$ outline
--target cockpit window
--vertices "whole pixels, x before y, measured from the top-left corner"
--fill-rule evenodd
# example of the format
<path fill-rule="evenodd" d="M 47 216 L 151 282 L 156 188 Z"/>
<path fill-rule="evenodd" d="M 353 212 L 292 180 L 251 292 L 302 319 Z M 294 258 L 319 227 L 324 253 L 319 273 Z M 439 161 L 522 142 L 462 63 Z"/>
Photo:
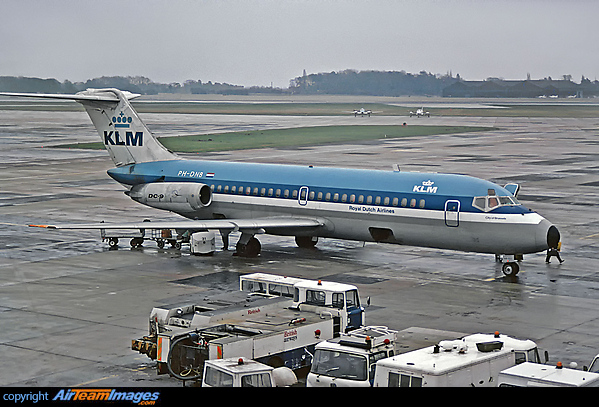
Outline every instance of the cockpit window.
<path fill-rule="evenodd" d="M 474 197 L 473 202 L 473 206 L 485 212 L 490 211 L 502 206 L 513 206 L 520 205 L 520 203 L 515 197 L 511 196 L 500 196 L 490 195 L 492 196 L 478 197 Z"/>

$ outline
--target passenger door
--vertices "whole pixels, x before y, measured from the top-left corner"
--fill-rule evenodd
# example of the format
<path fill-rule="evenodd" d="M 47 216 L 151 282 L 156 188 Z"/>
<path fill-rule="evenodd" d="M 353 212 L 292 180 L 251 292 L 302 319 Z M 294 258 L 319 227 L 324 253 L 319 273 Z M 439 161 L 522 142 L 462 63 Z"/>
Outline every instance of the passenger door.
<path fill-rule="evenodd" d="M 300 188 L 298 198 L 298 203 L 303 206 L 304 206 L 307 204 L 309 195 L 309 188 L 306 186 L 304 186 Z"/>
<path fill-rule="evenodd" d="M 445 204 L 445 222 L 446 226 L 451 227 L 459 227 L 459 223 L 460 201 L 454 200 L 448 200 Z"/>

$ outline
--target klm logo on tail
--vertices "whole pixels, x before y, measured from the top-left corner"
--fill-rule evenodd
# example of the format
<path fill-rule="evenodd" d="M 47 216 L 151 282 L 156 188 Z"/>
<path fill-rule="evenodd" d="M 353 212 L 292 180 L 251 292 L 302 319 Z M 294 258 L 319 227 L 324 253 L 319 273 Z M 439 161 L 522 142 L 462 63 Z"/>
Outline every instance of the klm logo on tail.
<path fill-rule="evenodd" d="M 131 131 L 126 131 L 124 141 L 121 137 L 121 135 L 118 130 L 116 131 L 104 131 L 104 145 L 111 145 L 134 146 L 143 146 L 143 132 L 139 131 L 135 132 L 135 134 Z M 127 116 L 122 112 L 117 116 L 111 117 L 115 128 L 130 128 L 133 119 L 131 116 Z"/>
<path fill-rule="evenodd" d="M 130 131 L 125 132 L 125 140 L 121 139 L 120 131 L 104 131 L 104 144 L 107 145 L 135 146 L 143 146 L 143 132 L 139 131 L 134 134 Z"/>

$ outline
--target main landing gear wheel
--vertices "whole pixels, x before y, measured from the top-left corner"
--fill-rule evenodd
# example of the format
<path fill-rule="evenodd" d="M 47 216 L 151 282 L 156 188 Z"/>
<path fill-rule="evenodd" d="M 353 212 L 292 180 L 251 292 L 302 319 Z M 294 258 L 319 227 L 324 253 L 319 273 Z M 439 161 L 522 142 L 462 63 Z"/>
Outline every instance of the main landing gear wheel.
<path fill-rule="evenodd" d="M 311 248 L 315 247 L 318 242 L 318 238 L 317 236 L 311 237 L 313 236 L 295 236 L 295 241 L 298 247 L 303 248 Z"/>
<path fill-rule="evenodd" d="M 506 262 L 502 267 L 502 272 L 503 272 L 505 276 L 516 276 L 519 272 L 519 267 L 518 263 L 514 262 Z"/>
<path fill-rule="evenodd" d="M 236 251 L 235 255 L 248 258 L 252 258 L 256 257 L 260 254 L 261 250 L 261 245 L 258 239 L 251 237 L 246 245 L 238 242 L 236 246 Z"/>

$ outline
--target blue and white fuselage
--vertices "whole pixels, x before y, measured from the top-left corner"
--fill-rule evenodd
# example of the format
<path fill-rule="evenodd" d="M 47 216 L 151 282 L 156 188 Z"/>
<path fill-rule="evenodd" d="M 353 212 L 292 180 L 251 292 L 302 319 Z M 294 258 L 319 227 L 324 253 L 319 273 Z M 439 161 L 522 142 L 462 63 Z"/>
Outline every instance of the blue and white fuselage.
<path fill-rule="evenodd" d="M 212 194 L 210 205 L 198 208 L 183 208 L 175 212 L 190 219 L 244 219 L 287 216 L 317 218 L 322 221 L 322 227 L 306 229 L 305 235 L 364 241 L 374 241 L 496 254 L 522 254 L 547 250 L 550 222 L 521 205 L 511 193 L 497 184 L 469 176 L 445 174 L 330 168 L 306 166 L 179 160 L 172 160 L 128 165 L 110 170 L 109 175 L 119 182 L 133 187 L 130 196 L 137 201 L 151 206 L 160 207 L 160 196 L 139 193 L 145 186 L 157 181 L 167 183 L 199 183 L 208 186 Z M 265 228 L 267 233 L 302 235 L 301 231 L 269 230 Z"/>
<path fill-rule="evenodd" d="M 189 220 L 150 223 L 154 229 L 174 229 L 187 231 L 220 230 L 227 245 L 230 232 L 242 232 L 237 247 L 237 254 L 251 256 L 260 253 L 260 244 L 254 236 L 263 233 L 294 236 L 299 246 L 313 246 L 319 237 L 381 242 L 502 255 L 521 255 L 557 247 L 560 237 L 557 228 L 541 216 L 520 204 L 516 198 L 517 185 L 502 187 L 494 183 L 469 176 L 434 173 L 419 173 L 268 164 L 225 162 L 181 159 L 161 145 L 141 120 L 128 100 L 138 96 L 116 89 L 91 89 L 74 95 L 4 94 L 14 96 L 44 97 L 75 100 L 84 106 L 116 167 L 107 172 L 110 176 L 128 188 L 127 194 L 134 200 L 146 205 L 180 214 Z M 50 228 L 144 229 L 148 223 L 97 224 L 43 225 Z M 517 263 L 512 263 L 503 271 L 510 275 L 518 271 Z"/>

